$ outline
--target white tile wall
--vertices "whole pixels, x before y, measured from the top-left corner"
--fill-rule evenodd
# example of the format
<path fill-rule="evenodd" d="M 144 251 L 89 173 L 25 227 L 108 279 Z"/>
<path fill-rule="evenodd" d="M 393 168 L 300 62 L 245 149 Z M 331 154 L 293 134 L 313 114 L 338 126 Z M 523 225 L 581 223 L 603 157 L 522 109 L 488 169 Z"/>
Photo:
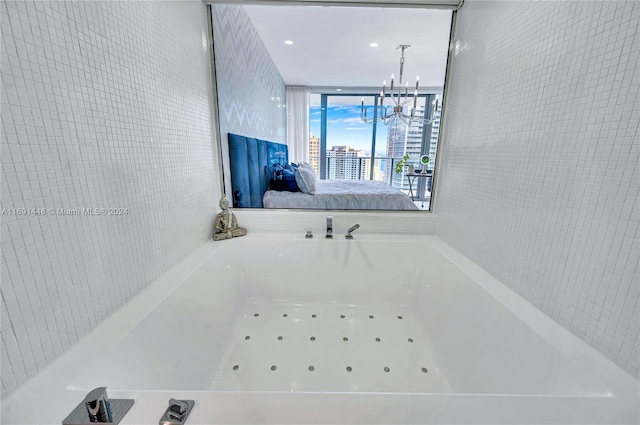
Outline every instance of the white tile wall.
<path fill-rule="evenodd" d="M 640 3 L 631 1 L 593 2 L 543 2 L 467 1 L 458 13 L 448 88 L 435 210 L 438 217 L 438 235 L 635 376 L 640 377 L 640 160 L 640 32 Z"/>
<path fill-rule="evenodd" d="M 1 245 L 2 249 L 1 376 L 3 398 L 59 356 L 75 342 L 179 260 L 210 238 L 220 190 L 212 139 L 210 105 L 211 86 L 205 5 L 201 2 L 13 1 L 1 2 L 2 58 L 2 120 Z M 127 215 L 94 216 L 57 212 L 57 208 L 126 208 Z"/>

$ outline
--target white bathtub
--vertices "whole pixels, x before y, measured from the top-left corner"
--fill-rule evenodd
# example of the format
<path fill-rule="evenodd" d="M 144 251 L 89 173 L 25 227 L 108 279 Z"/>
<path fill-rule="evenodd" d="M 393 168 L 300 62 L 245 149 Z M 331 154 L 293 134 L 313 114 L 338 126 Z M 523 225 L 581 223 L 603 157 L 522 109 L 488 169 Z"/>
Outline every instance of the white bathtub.
<path fill-rule="evenodd" d="M 639 382 L 525 301 L 436 237 L 356 235 L 354 240 L 314 238 L 252 234 L 243 238 L 207 244 L 148 288 L 79 343 L 70 352 L 2 403 L 2 423 L 60 423 L 92 387 L 107 386 L 110 398 L 134 398 L 136 402 L 122 424 L 157 424 L 169 398 L 195 399 L 196 405 L 186 424 L 239 423 L 559 423 L 639 423 Z"/>

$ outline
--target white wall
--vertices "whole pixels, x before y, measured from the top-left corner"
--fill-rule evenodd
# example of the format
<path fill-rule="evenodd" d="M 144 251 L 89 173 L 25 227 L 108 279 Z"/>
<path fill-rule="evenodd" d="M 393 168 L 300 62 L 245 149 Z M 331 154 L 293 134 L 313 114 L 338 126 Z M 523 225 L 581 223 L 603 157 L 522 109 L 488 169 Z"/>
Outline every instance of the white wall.
<path fill-rule="evenodd" d="M 210 238 L 220 190 L 212 138 L 210 104 L 211 83 L 205 6 L 202 2 L 12 1 L 0 4 L 2 27 L 2 159 L 2 248 L 1 377 L 3 398 L 62 354 L 70 346 L 190 252 Z M 66 215 L 54 211 L 59 208 L 126 208 L 128 213 L 121 216 Z M 14 208 L 45 208 L 16 215 Z"/>
<path fill-rule="evenodd" d="M 285 84 L 276 66 L 259 36 L 247 13 L 242 5 L 214 4 L 212 8 L 212 20 L 216 66 L 216 73 L 219 107 L 221 135 L 226 143 L 226 136 L 228 132 L 286 144 L 286 133 Z"/>
<path fill-rule="evenodd" d="M 226 189 L 227 194 L 232 194 L 228 145 L 228 133 L 232 133 L 286 144 L 286 86 L 276 66 L 259 36 L 249 16 L 242 5 L 214 4 L 212 8 L 212 21 L 216 70 L 216 74 L 222 155 Z M 232 199 L 228 196 L 231 205 Z"/>
<path fill-rule="evenodd" d="M 438 216 L 438 235 L 635 376 L 640 377 L 640 213 L 638 199 L 640 187 L 640 65 L 640 3 L 629 1 L 597 2 L 467 1 L 458 12 L 448 89 L 435 211 Z"/>

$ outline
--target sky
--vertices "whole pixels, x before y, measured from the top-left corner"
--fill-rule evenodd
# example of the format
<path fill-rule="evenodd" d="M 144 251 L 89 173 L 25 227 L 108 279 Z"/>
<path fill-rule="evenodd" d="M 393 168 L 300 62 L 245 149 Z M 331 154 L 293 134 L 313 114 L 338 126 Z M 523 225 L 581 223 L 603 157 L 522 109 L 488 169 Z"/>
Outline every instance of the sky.
<path fill-rule="evenodd" d="M 371 150 L 373 125 L 362 122 L 360 117 L 361 113 L 361 109 L 360 98 L 357 98 L 358 105 L 327 105 L 327 149 L 331 149 L 332 146 L 337 146 L 344 145 L 363 150 L 366 154 L 370 154 Z M 320 105 L 315 105 L 310 107 L 310 131 L 313 136 L 320 137 L 321 123 L 321 109 Z M 377 155 L 386 155 L 387 126 L 379 123 L 376 127 L 376 149 Z M 368 109 L 367 116 L 369 117 L 373 116 L 372 104 Z"/>

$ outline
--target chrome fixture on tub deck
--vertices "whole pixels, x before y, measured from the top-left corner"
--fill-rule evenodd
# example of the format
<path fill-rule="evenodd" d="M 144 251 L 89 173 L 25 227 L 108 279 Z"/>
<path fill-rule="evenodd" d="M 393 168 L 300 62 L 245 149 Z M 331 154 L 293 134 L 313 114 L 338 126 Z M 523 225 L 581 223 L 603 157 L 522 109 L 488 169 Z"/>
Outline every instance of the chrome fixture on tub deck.
<path fill-rule="evenodd" d="M 358 229 L 360 226 L 359 224 L 355 224 L 355 225 L 351 227 L 347 230 L 347 234 L 345 235 L 345 239 L 353 239 L 352 232 Z"/>
<path fill-rule="evenodd" d="M 169 400 L 169 405 L 160 420 L 158 425 L 179 425 L 184 423 L 192 410 L 194 405 L 194 400 L 177 400 L 173 398 Z"/>
<path fill-rule="evenodd" d="M 326 219 L 326 233 L 325 237 L 328 238 L 333 238 L 333 221 L 332 216 L 327 216 Z"/>
<path fill-rule="evenodd" d="M 134 399 L 109 399 L 106 392 L 106 387 L 98 387 L 88 393 L 84 400 L 63 420 L 62 425 L 89 425 L 97 423 L 103 423 L 118 424 L 133 405 Z"/>

